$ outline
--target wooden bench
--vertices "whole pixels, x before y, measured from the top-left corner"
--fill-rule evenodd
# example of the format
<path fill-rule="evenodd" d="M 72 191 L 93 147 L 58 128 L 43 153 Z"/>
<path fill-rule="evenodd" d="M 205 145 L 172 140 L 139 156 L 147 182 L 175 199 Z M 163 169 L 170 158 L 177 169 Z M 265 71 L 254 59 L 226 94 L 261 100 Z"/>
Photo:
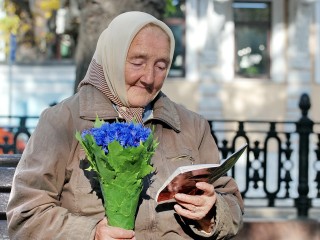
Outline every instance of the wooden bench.
<path fill-rule="evenodd" d="M 13 176 L 17 165 L 20 159 L 21 155 L 22 154 L 0 154 L 0 238 L 1 240 L 8 239 L 7 231 L 6 210 L 7 205 L 11 189 Z"/>

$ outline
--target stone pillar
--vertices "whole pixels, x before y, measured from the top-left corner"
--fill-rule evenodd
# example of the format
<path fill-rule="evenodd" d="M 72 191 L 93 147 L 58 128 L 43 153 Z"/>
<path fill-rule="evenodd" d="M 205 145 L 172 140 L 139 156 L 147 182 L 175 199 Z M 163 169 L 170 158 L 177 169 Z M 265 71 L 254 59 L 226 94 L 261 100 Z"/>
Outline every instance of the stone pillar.
<path fill-rule="evenodd" d="M 315 6 L 314 10 L 315 14 L 315 23 L 314 21 L 315 27 L 315 33 L 314 56 L 315 57 L 314 62 L 314 81 L 318 84 L 320 84 L 320 0 L 316 0 L 315 2 Z"/>
<path fill-rule="evenodd" d="M 11 74 L 8 66 L 6 65 L 1 65 L 0 68 L 0 75 L 1 79 L 0 90 L 0 103 L 1 101 L 0 115 L 5 116 L 10 115 L 10 97 L 9 97 L 11 89 L 10 84 L 10 79 L 9 75 Z M 4 125 L 8 123 L 4 123 L 3 120 L 0 120 L 0 123 Z"/>
<path fill-rule="evenodd" d="M 221 83 L 230 81 L 234 78 L 233 64 L 234 44 L 233 33 L 234 25 L 232 19 L 232 0 L 187 0 L 187 37 L 186 41 L 187 45 L 186 53 L 187 53 L 186 59 L 188 68 L 186 78 L 190 81 L 199 81 L 199 93 L 200 97 L 199 106 L 199 113 L 210 119 L 222 117 L 222 109 L 221 102 L 219 98 L 219 92 L 221 88 Z"/>
<path fill-rule="evenodd" d="M 272 9 L 271 26 L 271 39 L 270 60 L 271 58 L 270 75 L 271 81 L 275 83 L 284 83 L 286 79 L 286 72 L 287 68 L 286 61 L 286 34 L 285 1 L 283 0 L 274 0 L 271 5 Z"/>
<path fill-rule="evenodd" d="M 198 58 L 199 62 L 199 69 L 201 80 L 208 80 L 216 82 L 224 82 L 233 80 L 234 75 L 233 70 L 234 59 L 233 61 L 234 50 L 234 25 L 232 19 L 232 1 L 224 0 L 201 0 L 199 3 L 199 27 L 201 30 L 201 35 L 198 36 L 199 46 L 199 54 Z"/>
<path fill-rule="evenodd" d="M 287 79 L 288 83 L 287 94 L 288 98 L 287 105 L 287 120 L 297 120 L 300 114 L 297 103 L 302 93 L 310 93 L 312 74 L 310 48 L 309 44 L 310 38 L 310 27 L 312 22 L 314 6 L 314 2 L 309 0 L 288 0 L 289 7 L 288 38 L 288 75 Z"/>
<path fill-rule="evenodd" d="M 199 45 L 198 41 L 201 35 L 201 31 L 198 27 L 198 13 L 197 15 L 198 9 L 198 0 L 186 0 L 186 47 L 186 77 L 187 81 L 197 81 L 199 80 L 198 57 L 198 51 Z"/>

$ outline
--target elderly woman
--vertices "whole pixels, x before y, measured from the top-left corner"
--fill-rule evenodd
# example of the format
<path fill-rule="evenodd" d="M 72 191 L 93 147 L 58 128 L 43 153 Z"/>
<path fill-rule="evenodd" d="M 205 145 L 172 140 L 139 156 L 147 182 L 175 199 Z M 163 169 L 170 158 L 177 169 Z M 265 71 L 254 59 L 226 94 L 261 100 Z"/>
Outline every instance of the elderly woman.
<path fill-rule="evenodd" d="M 173 240 L 184 239 L 226 239 L 235 235 L 241 226 L 242 220 L 243 203 L 235 182 L 231 177 L 222 177 L 212 185 L 200 181 L 196 186 L 204 193 L 195 196 L 175 194 L 175 204 L 165 204 L 157 206 L 155 199 L 157 191 L 166 179 L 178 166 L 203 163 L 219 163 L 218 149 L 211 135 L 209 125 L 204 118 L 173 102 L 160 91 L 167 76 L 171 64 L 174 48 L 173 34 L 165 24 L 148 14 L 140 12 L 127 12 L 116 17 L 102 33 L 98 41 L 96 50 L 86 75 L 80 84 L 78 93 L 57 105 L 46 110 L 42 113 L 37 127 L 29 141 L 17 169 L 7 210 L 9 233 L 11 239 L 93 239 L 97 240 L 118 239 L 169 239 Z M 106 121 L 113 122 L 117 119 L 128 122 L 134 119 L 148 127 L 155 126 L 155 135 L 160 143 L 152 159 L 152 164 L 158 171 L 144 183 L 146 190 L 141 196 L 141 203 L 137 212 L 134 231 L 109 226 L 99 194 L 95 187 L 95 179 L 84 171 L 80 161 L 86 156 L 75 138 L 75 132 L 92 127 L 97 115 Z"/>

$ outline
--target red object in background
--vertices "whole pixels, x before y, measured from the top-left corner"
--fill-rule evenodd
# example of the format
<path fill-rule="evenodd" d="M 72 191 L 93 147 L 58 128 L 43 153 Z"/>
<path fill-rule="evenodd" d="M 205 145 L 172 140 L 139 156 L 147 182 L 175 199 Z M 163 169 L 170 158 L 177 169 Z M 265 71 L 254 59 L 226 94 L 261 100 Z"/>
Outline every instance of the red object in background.
<path fill-rule="evenodd" d="M 0 146 L 10 145 L 13 145 L 14 143 L 14 134 L 2 128 L 0 128 Z M 22 153 L 26 145 L 26 143 L 24 140 L 18 139 L 17 140 L 16 147 L 17 153 Z M 9 154 L 13 154 L 14 152 L 14 150 L 13 149 L 6 153 Z M 2 148 L 0 147 L 0 154 L 2 154 L 4 153 Z"/>

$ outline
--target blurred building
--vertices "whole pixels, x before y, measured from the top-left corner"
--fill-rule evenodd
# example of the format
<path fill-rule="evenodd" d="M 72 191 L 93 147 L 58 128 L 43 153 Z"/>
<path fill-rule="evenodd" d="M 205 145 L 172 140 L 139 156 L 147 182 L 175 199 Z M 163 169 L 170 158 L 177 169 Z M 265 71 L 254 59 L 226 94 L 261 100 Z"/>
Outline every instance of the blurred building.
<path fill-rule="evenodd" d="M 286 119 L 295 120 L 299 115 L 299 110 L 297 104 L 301 93 L 305 92 L 310 94 L 313 105 L 311 113 L 315 119 L 320 119 L 319 102 L 318 94 L 320 90 L 320 0 L 291 0 L 247 1 L 215 0 L 187 0 L 185 7 L 185 76 L 180 79 L 173 79 L 166 82 L 166 90 L 169 95 L 194 109 L 210 119 L 222 118 L 245 119 L 264 119 L 281 120 Z"/>
<path fill-rule="evenodd" d="M 317 94 L 320 90 L 320 0 L 266 0 L 262 1 L 222 0 L 187 0 L 174 2 L 180 3 L 176 16 L 165 19 L 173 30 L 177 43 L 173 66 L 170 73 L 170 78 L 165 82 L 164 90 L 171 98 L 210 119 L 241 119 L 296 120 L 300 115 L 297 103 L 302 92 L 310 93 L 312 104 L 311 114 L 314 120 L 320 120 L 320 113 L 317 109 L 319 100 Z M 48 60 L 43 64 L 20 64 L 16 62 L 0 65 L 1 86 L 0 91 L 0 115 L 39 115 L 44 108 L 54 102 L 58 102 L 72 94 L 75 75 L 75 67 L 71 58 L 74 44 L 72 35 L 65 33 L 66 9 L 58 9 L 55 21 L 56 27 L 54 44 L 45 45 Z M 47 27 L 53 23 L 47 22 Z M 26 49 L 26 54 L 32 55 Z"/>

